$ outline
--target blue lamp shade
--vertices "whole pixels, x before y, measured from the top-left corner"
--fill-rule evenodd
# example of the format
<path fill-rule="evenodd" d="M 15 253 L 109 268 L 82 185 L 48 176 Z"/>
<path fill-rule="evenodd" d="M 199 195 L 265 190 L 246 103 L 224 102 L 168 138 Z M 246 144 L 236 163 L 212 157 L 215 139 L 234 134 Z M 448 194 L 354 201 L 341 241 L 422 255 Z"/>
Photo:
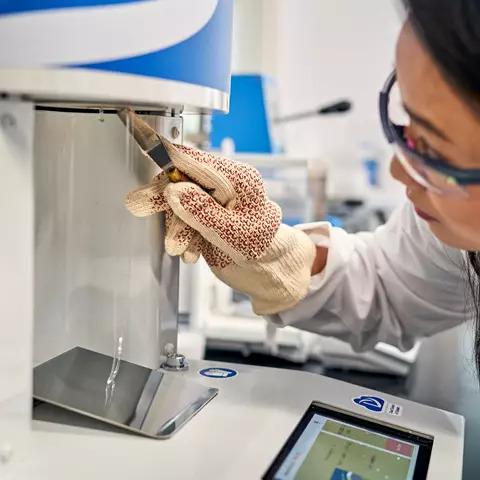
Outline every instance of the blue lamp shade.
<path fill-rule="evenodd" d="M 260 75 L 232 75 L 231 81 L 230 104 L 230 111 L 228 115 L 215 114 L 212 119 L 212 127 L 210 140 L 213 148 L 217 149 L 221 147 L 222 141 L 226 138 L 230 138 L 234 141 L 236 153 L 279 153 L 280 147 L 275 141 L 272 132 L 272 113 L 274 109 L 274 83 L 270 78 Z"/>

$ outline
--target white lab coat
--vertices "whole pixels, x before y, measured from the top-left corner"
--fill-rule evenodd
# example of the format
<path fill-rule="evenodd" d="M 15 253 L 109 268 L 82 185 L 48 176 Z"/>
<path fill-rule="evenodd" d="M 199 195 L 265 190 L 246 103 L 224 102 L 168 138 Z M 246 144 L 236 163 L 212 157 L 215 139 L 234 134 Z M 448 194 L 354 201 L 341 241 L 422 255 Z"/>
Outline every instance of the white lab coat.
<path fill-rule="evenodd" d="M 469 291 L 466 280 L 467 259 L 464 253 L 444 245 L 430 231 L 427 224 L 416 215 L 411 205 L 406 204 L 394 214 L 387 224 L 370 233 L 347 234 L 344 230 L 321 223 L 302 228 L 316 241 L 318 232 L 329 233 L 330 245 L 326 267 L 322 273 L 312 277 L 309 293 L 298 305 L 269 319 L 279 326 L 291 325 L 308 331 L 339 338 L 349 342 L 356 351 L 371 349 L 378 342 L 386 342 L 406 351 L 414 346 L 415 339 L 428 336 L 457 325 L 471 317 L 468 301 Z"/>

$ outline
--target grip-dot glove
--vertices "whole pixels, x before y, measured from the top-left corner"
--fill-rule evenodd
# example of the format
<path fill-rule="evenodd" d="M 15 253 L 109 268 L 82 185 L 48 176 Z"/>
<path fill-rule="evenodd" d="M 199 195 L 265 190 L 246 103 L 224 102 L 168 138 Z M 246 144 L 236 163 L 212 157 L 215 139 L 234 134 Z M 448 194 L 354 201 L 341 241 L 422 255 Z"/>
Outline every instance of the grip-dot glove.
<path fill-rule="evenodd" d="M 131 192 L 126 199 L 127 208 L 135 215 L 144 216 L 159 212 L 166 212 L 166 251 L 171 255 L 181 255 L 186 262 L 195 262 L 201 254 L 216 276 L 234 289 L 250 296 L 255 313 L 261 315 L 274 314 L 294 306 L 306 295 L 310 281 L 311 269 L 316 251 L 314 244 L 305 233 L 281 223 L 281 211 L 278 205 L 268 199 L 260 174 L 252 166 L 187 147 L 173 144 L 163 139 L 167 151 L 174 165 L 193 181 L 170 183 L 165 174 L 161 174 L 149 185 Z"/>

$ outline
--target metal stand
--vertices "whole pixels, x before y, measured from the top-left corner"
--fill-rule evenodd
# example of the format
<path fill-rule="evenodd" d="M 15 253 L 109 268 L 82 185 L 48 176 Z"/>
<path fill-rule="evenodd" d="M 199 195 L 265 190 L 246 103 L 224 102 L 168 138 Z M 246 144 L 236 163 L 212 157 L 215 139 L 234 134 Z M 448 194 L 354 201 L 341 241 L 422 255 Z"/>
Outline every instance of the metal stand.
<path fill-rule="evenodd" d="M 34 398 L 139 434 L 158 439 L 169 438 L 199 411 L 205 405 L 217 395 L 219 389 L 206 387 L 187 379 L 181 374 L 149 369 L 123 360 L 113 383 L 108 382 L 112 361 L 111 357 L 78 347 L 38 366 L 34 370 Z"/>

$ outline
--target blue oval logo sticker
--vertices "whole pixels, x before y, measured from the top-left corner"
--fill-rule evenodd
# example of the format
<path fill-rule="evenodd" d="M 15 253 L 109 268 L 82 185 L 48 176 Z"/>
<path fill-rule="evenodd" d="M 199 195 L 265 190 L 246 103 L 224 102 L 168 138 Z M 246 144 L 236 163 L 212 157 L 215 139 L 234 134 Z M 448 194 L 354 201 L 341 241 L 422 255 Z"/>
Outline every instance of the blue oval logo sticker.
<path fill-rule="evenodd" d="M 221 379 L 230 378 L 236 376 L 238 372 L 232 369 L 224 368 L 213 367 L 209 368 L 206 368 L 199 371 L 200 375 L 211 378 L 216 378 Z"/>
<path fill-rule="evenodd" d="M 367 395 L 358 397 L 352 399 L 354 403 L 372 412 L 379 413 L 383 411 L 385 405 L 385 401 L 383 398 L 374 396 L 365 396 Z"/>

